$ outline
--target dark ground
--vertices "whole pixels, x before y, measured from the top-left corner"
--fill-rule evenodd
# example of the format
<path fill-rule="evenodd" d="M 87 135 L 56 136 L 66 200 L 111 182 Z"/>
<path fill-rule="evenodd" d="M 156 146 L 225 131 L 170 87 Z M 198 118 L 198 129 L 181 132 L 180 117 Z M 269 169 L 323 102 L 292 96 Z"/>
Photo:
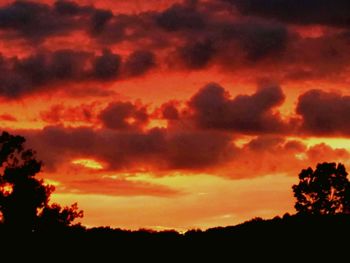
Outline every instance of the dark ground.
<path fill-rule="evenodd" d="M 2 227 L 0 233 L 3 252 L 17 249 L 18 253 L 8 254 L 14 257 L 26 255 L 27 260 L 32 257 L 48 262 L 63 261 L 76 261 L 81 262 L 95 260 L 99 262 L 188 262 L 241 262 L 273 260 L 279 262 L 299 261 L 303 262 L 307 261 L 314 262 L 318 260 L 336 262 L 340 259 L 344 262 L 350 262 L 350 215 L 339 215 L 335 216 L 286 216 L 269 220 L 255 219 L 236 226 L 212 228 L 205 231 L 197 230 L 191 230 L 182 235 L 174 231 L 155 232 L 150 230 L 128 231 L 103 227 L 87 229 L 80 226 L 67 228 L 43 230 L 25 234 Z"/>

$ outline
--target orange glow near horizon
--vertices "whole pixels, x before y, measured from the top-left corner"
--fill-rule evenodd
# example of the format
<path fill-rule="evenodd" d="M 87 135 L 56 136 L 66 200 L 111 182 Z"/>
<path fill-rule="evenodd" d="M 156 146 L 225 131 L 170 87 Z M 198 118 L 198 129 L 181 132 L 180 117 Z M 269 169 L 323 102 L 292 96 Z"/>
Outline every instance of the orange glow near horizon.
<path fill-rule="evenodd" d="M 91 226 L 100 225 L 104 226 L 109 225 L 126 229 L 134 229 L 147 228 L 154 229 L 159 226 L 180 231 L 199 228 L 204 229 L 219 225 L 223 226 L 237 224 L 256 216 L 268 218 L 288 212 L 292 213 L 292 206 L 290 186 L 295 182 L 294 178 L 282 176 L 270 176 L 249 180 L 232 181 L 203 174 L 190 176 L 177 175 L 162 179 L 151 179 L 166 185 L 178 187 L 184 191 L 183 195 L 174 198 L 162 198 L 142 196 L 130 198 L 121 196 L 117 197 L 98 195 L 65 194 L 55 193 L 53 197 L 53 201 L 68 205 L 74 200 L 78 201 L 79 205 L 85 209 L 85 217 L 81 220 L 84 225 Z M 105 213 L 106 209 L 110 212 Z"/>

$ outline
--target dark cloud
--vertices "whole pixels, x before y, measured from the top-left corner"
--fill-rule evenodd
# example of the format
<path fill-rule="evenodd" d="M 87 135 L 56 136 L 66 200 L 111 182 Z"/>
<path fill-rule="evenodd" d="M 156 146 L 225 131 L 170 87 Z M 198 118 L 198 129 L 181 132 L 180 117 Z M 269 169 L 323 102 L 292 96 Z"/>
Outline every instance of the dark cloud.
<path fill-rule="evenodd" d="M 229 2 L 235 5 L 242 14 L 247 15 L 258 16 L 275 19 L 283 22 L 299 24 L 316 24 L 346 27 L 350 25 L 350 2 L 346 0 L 310 0 L 306 1 L 284 0 L 268 0 L 264 1 L 258 0 L 223 0 Z"/>
<path fill-rule="evenodd" d="M 234 146 L 234 141 L 231 135 L 221 132 L 209 131 L 183 130 L 171 131 L 167 129 L 153 129 L 146 131 L 121 131 L 86 128 L 66 128 L 54 126 L 35 131 L 24 131 L 20 133 L 28 138 L 28 146 L 37 150 L 38 157 L 44 161 L 44 168 L 46 172 L 54 171 L 63 167 L 72 167 L 71 161 L 78 159 L 93 159 L 104 165 L 103 170 L 99 170 L 99 174 L 107 174 L 113 172 L 152 171 L 155 176 L 165 176 L 171 171 L 185 171 L 210 173 L 231 178 L 250 178 L 265 175 L 282 174 L 295 175 L 308 163 L 315 163 L 325 161 L 329 159 L 342 162 L 349 159 L 350 153 L 344 149 L 334 149 L 324 144 L 308 147 L 300 141 L 287 139 L 280 136 L 271 136 L 261 135 L 238 148 Z M 96 179 L 96 172 L 86 173 L 87 177 L 74 179 L 87 181 Z M 74 182 L 71 178 L 67 178 L 69 189 L 78 188 L 78 182 Z M 102 193 L 94 188 L 90 188 L 89 192 Z M 101 183 L 109 183 L 114 186 L 112 181 L 105 181 Z M 116 194 L 120 193 L 105 186 Z M 246 172 L 249 166 L 249 173 Z"/>
<path fill-rule="evenodd" d="M 179 36 L 182 44 L 176 47 L 176 51 L 171 56 L 175 55 L 180 62 L 179 64 L 186 69 L 202 69 L 210 65 L 220 65 L 226 70 L 234 70 L 234 68 L 243 68 L 247 66 L 251 67 L 260 62 L 272 60 L 278 64 L 282 60 L 290 40 L 290 36 L 287 28 L 282 25 L 259 20 L 247 20 L 243 19 L 240 21 L 218 21 L 208 18 L 208 24 L 206 28 L 202 30 L 188 30 Z"/>
<path fill-rule="evenodd" d="M 350 113 L 350 96 L 343 96 L 337 93 L 331 92 L 327 92 L 320 90 L 310 90 L 299 97 L 296 111 L 302 118 L 302 131 L 315 135 L 350 135 L 350 124 L 348 120 L 348 117 Z"/>
<path fill-rule="evenodd" d="M 85 14 L 90 14 L 94 9 L 93 7 L 83 6 L 81 6 L 77 3 L 73 1 L 63 0 L 59 0 L 55 2 L 53 7 L 52 9 L 59 14 L 65 16 L 73 16 Z"/>
<path fill-rule="evenodd" d="M 79 158 L 92 158 L 106 164 L 105 170 L 117 170 L 154 169 L 154 171 L 171 170 L 181 170 L 206 169 L 218 164 L 227 162 L 235 153 L 236 149 L 232 142 L 232 136 L 221 132 L 207 131 L 184 131 L 172 132 L 166 129 L 153 129 L 146 131 L 134 130 L 120 131 L 101 129 L 103 130 L 95 130 L 91 128 L 66 128 L 54 126 L 52 127 L 47 127 L 40 131 L 34 131 L 22 132 L 28 139 L 29 146 L 37 150 L 39 157 L 44 160 L 46 169 L 56 169 L 60 164 L 72 162 L 71 160 Z"/>
<path fill-rule="evenodd" d="M 38 63 L 39 67 L 38 71 L 43 71 L 43 67 L 47 67 L 47 72 L 44 71 L 43 74 L 45 74 L 47 79 L 76 79 L 81 77 L 84 71 L 84 68 L 86 61 L 90 55 L 84 52 L 75 51 L 71 50 L 60 50 L 53 52 L 51 57 L 40 57 L 40 53 L 38 58 L 43 59 L 43 63 Z M 25 72 L 30 72 L 30 68 L 26 68 Z"/>
<path fill-rule="evenodd" d="M 97 35 L 101 33 L 104 29 L 109 21 L 113 18 L 113 13 L 109 10 L 96 10 L 93 15 L 91 19 L 91 27 L 90 31 L 92 35 Z"/>
<path fill-rule="evenodd" d="M 53 6 L 32 1 L 16 1 L 0 8 L 0 29 L 13 31 L 23 38 L 36 41 L 41 40 L 49 36 L 64 34 L 80 28 L 83 24 L 78 20 L 80 16 L 90 12 L 88 8 L 79 6 L 73 2 L 59 1 Z"/>
<path fill-rule="evenodd" d="M 175 4 L 161 13 L 157 15 L 156 20 L 157 24 L 161 27 L 168 31 L 186 30 L 193 29 L 197 30 L 202 29 L 205 25 L 205 21 L 203 16 L 197 9 L 197 1 L 185 1 L 185 4 Z"/>
<path fill-rule="evenodd" d="M 103 124 L 106 128 L 119 130 L 128 129 L 141 128 L 148 123 L 149 117 L 147 112 L 147 108 L 143 106 L 138 106 L 133 104 L 129 102 L 112 102 L 99 114 L 99 118 Z"/>
<path fill-rule="evenodd" d="M 104 50 L 101 56 L 96 57 L 93 63 L 93 72 L 92 77 L 97 79 L 100 80 L 107 80 L 114 79 L 118 77 L 119 71 L 121 64 L 121 57 L 118 55 L 113 53 L 109 50 Z"/>
<path fill-rule="evenodd" d="M 281 147 L 283 147 L 286 141 L 285 140 L 283 137 L 269 136 L 259 136 L 258 138 L 254 139 L 253 139 L 245 145 L 245 148 L 255 152 L 266 151 L 267 149 L 270 150 L 275 149 L 275 150 Z"/>
<path fill-rule="evenodd" d="M 203 88 L 194 95 L 189 102 L 189 106 L 193 112 L 193 118 L 200 128 L 229 130 L 248 133 L 256 133 L 283 132 L 285 127 L 278 114 L 271 111 L 284 101 L 284 95 L 280 87 L 274 86 L 262 88 L 258 89 L 254 95 L 240 95 L 231 99 L 227 91 L 217 84 L 209 84 Z"/>
<path fill-rule="evenodd" d="M 284 79 L 300 81 L 311 78 L 316 79 L 320 76 L 324 78 L 334 76 L 326 73 L 331 72 L 338 73 L 346 68 L 349 60 L 348 39 L 345 35 L 336 37 L 334 32 L 327 31 L 321 36 L 312 40 L 299 37 L 294 27 L 289 27 L 282 22 L 265 19 L 274 15 L 289 19 L 306 19 L 315 20 L 317 16 L 340 25 L 347 12 L 347 2 L 339 0 L 331 4 L 325 0 L 318 1 L 313 0 L 298 4 L 289 0 L 273 0 L 263 1 L 253 0 L 241 1 L 230 0 L 242 10 L 251 10 L 252 16 L 243 16 L 234 12 L 227 1 L 194 1 L 188 0 L 171 6 L 165 10 L 126 14 L 115 14 L 110 10 L 83 5 L 76 1 L 58 1 L 51 5 L 28 1 L 19 1 L 0 7 L 0 27 L 4 39 L 18 40 L 22 38 L 44 42 L 48 37 L 67 36 L 68 43 L 75 34 L 88 38 L 88 42 L 106 47 L 118 44 L 126 45 L 130 50 L 142 49 L 144 53 L 136 52 L 126 59 L 125 72 L 130 76 L 141 75 L 156 66 L 154 54 L 157 54 L 157 65 L 168 64 L 170 69 L 196 70 L 211 66 L 221 66 L 221 69 L 229 71 L 249 70 L 258 75 L 270 75 L 279 81 Z M 101 80 L 109 80 L 115 77 L 120 65 L 117 58 L 106 54 L 96 63 L 101 64 L 102 70 L 95 69 L 95 77 Z M 15 89 L 28 84 L 25 78 L 17 84 L 13 76 L 6 81 Z M 266 15 L 253 16 L 260 10 L 265 10 Z M 300 10 L 308 10 L 298 16 L 292 13 Z M 31 42 L 27 42 L 34 50 L 38 49 Z M 331 13 L 326 15 L 322 11 Z M 329 19 L 333 15 L 335 19 Z"/>
<path fill-rule="evenodd" d="M 178 103 L 175 101 L 172 101 L 162 104 L 160 108 L 161 112 L 161 116 L 163 119 L 170 120 L 177 120 L 180 118 L 180 114 L 178 108 L 177 109 Z"/>
<path fill-rule="evenodd" d="M 84 77 L 84 66 L 86 61 L 90 56 L 88 53 L 69 50 L 61 50 L 52 53 L 48 52 L 39 52 L 26 58 L 20 59 L 16 58 L 12 59 L 7 59 L 3 58 L 2 62 L 3 73 L 0 77 L 0 95 L 6 97 L 14 98 L 41 90 L 45 85 L 68 80 L 78 80 Z"/>
<path fill-rule="evenodd" d="M 38 52 L 30 56 L 21 59 L 17 58 L 0 58 L 0 67 L 2 71 L 0 78 L 0 96 L 11 98 L 15 98 L 56 87 L 58 83 L 71 82 L 78 82 L 90 80 L 101 81 L 113 80 L 119 77 L 119 71 L 121 60 L 120 56 L 107 50 L 103 51 L 103 55 L 96 55 L 92 53 L 76 51 L 67 49 L 68 50 L 58 50 L 54 52 Z M 92 69 L 88 68 L 92 64 Z"/>
<path fill-rule="evenodd" d="M 173 37 L 179 40 L 174 53 L 187 68 L 194 69 L 200 69 L 206 67 L 214 58 L 216 63 L 225 64 L 226 66 L 232 62 L 226 60 L 233 60 L 241 66 L 246 62 L 241 60 L 241 53 L 245 54 L 245 60 L 256 62 L 266 58 L 276 58 L 282 55 L 286 49 L 289 40 L 289 33 L 286 27 L 280 23 L 273 23 L 262 19 L 248 18 L 242 18 L 238 20 L 232 20 L 232 14 L 228 13 L 226 5 L 216 5 L 195 1 L 186 1 L 181 4 L 175 4 L 160 14 L 157 21 L 158 26 L 165 29 L 168 34 L 162 34 L 168 38 Z M 173 45 L 173 42 L 168 44 Z"/>
<path fill-rule="evenodd" d="M 139 76 L 144 74 L 151 69 L 156 66 L 156 60 L 155 56 L 151 51 L 139 50 L 130 54 L 126 61 L 124 65 L 126 73 L 129 76 Z"/>
<path fill-rule="evenodd" d="M 285 54 L 297 54 L 302 48 L 288 52 L 293 39 L 285 26 L 279 23 L 269 22 L 260 18 L 244 18 L 236 19 L 228 9 L 229 4 L 218 1 L 186 1 L 172 5 L 168 9 L 161 11 L 153 11 L 130 14 L 114 14 L 111 10 L 82 5 L 75 1 L 58 1 L 52 5 L 33 2 L 17 2 L 1 7 L 6 14 L 10 8 L 17 10 L 23 5 L 33 6 L 41 11 L 33 11 L 30 16 L 35 22 L 28 23 L 29 30 L 25 29 L 10 22 L 11 27 L 3 27 L 3 34 L 9 38 L 16 39 L 20 38 L 40 40 L 45 44 L 48 37 L 65 36 L 70 46 L 71 37 L 77 34 L 86 38 L 90 44 L 98 44 L 107 48 L 112 45 L 120 44 L 125 45 L 131 50 L 139 50 L 124 59 L 126 64 L 122 66 L 119 58 L 107 52 L 95 61 L 93 76 L 100 80 L 109 80 L 117 78 L 120 67 L 125 74 L 125 78 L 142 75 L 152 68 L 165 63 L 172 69 L 195 70 L 218 65 L 224 70 L 233 71 L 248 67 L 254 69 L 259 66 L 266 71 L 263 62 L 281 65 L 293 63 L 294 59 L 285 58 Z M 11 78 L 7 80 L 14 89 L 28 85 L 26 77 L 19 84 Z M 274 70 L 273 74 L 282 74 Z M 154 55 L 157 54 L 157 64 Z M 35 31 L 32 35 L 30 30 Z"/>
<path fill-rule="evenodd" d="M 217 132 L 203 132 L 199 131 L 195 132 L 188 131 L 190 132 L 180 132 L 172 134 L 168 136 L 166 154 L 167 160 L 170 166 L 171 167 L 177 169 L 205 169 L 206 167 L 218 164 L 222 164 L 231 159 L 235 155 L 237 150 L 232 143 L 232 139 L 230 135 Z"/>
<path fill-rule="evenodd" d="M 280 61 L 275 61 L 274 67 L 278 66 L 279 70 L 276 70 L 283 74 L 288 82 L 289 80 L 301 82 L 318 81 L 320 80 L 327 81 L 333 84 L 346 82 L 344 72 L 346 72 L 349 64 L 350 53 L 349 46 L 349 39 L 347 35 L 344 31 L 326 33 L 318 37 L 296 37 L 289 45 L 287 49 Z"/>
<path fill-rule="evenodd" d="M 149 48 L 145 42 L 152 43 L 151 46 L 159 46 L 159 43 L 168 42 L 155 24 L 154 14 L 149 12 L 136 14 L 117 14 L 110 16 L 109 10 L 100 10 L 95 12 L 90 21 L 88 30 L 91 36 L 95 38 L 98 43 L 105 45 L 118 44 L 116 43 L 128 42 L 133 49 L 140 49 L 140 46 L 145 49 Z"/>
<path fill-rule="evenodd" d="M 111 10 L 99 9 L 91 5 L 87 6 L 79 4 L 78 2 L 72 1 L 58 0 L 52 5 L 36 2 L 38 1 L 15 1 L 7 5 L 0 7 L 0 28 L 6 31 L 8 37 L 17 36 L 35 42 L 43 42 L 47 37 L 62 35 L 67 35 L 76 30 L 81 30 L 89 33 L 94 36 L 99 35 L 105 28 L 108 23 L 115 17 Z"/>
<path fill-rule="evenodd" d="M 184 46 L 179 48 L 178 52 L 181 60 L 182 60 L 187 68 L 194 69 L 200 69 L 208 65 L 208 64 L 215 54 L 215 50 L 211 41 L 205 41 L 193 42 L 191 41 Z"/>
<path fill-rule="evenodd" d="M 276 24 L 260 22 L 248 22 L 236 25 L 235 24 L 238 36 L 237 36 L 239 43 L 244 51 L 245 51 L 248 59 L 252 61 L 256 61 L 262 59 L 266 57 L 274 57 L 277 55 L 281 55 L 283 51 L 285 51 L 288 40 L 288 33 L 287 29 L 283 26 Z"/>

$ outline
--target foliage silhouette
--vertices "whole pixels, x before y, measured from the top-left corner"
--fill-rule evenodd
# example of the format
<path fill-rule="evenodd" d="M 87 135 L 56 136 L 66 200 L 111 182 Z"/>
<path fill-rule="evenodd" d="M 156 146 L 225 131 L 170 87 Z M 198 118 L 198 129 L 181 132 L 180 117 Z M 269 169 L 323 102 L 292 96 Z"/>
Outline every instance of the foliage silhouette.
<path fill-rule="evenodd" d="M 309 167 L 308 169 L 303 169 L 299 175 L 300 180 L 298 185 L 293 185 L 293 191 L 297 201 L 295 205 L 298 214 L 325 215 L 330 215 L 348 213 L 350 212 L 350 183 L 347 177 L 348 174 L 343 164 L 329 163 L 325 163 L 317 164 L 316 171 Z"/>
<path fill-rule="evenodd" d="M 62 207 L 57 204 L 49 205 L 49 199 L 51 194 L 54 190 L 54 186 L 45 185 L 43 179 L 36 179 L 35 175 L 41 171 L 42 163 L 36 159 L 35 151 L 24 148 L 25 138 L 21 136 L 15 136 L 4 131 L 0 136 L 0 206 L 1 220 L 7 229 L 31 232 L 47 229 L 49 225 L 52 229 L 59 226 L 70 226 L 75 219 L 83 216 L 82 211 L 79 211 L 76 203 L 70 207 Z"/>

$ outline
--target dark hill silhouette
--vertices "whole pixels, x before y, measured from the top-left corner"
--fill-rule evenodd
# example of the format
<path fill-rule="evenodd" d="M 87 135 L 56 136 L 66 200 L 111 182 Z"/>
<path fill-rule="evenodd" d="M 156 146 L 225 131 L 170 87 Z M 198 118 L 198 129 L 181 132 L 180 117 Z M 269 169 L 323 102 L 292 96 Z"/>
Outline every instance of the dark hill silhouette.
<path fill-rule="evenodd" d="M 348 259 L 348 244 L 347 239 L 350 233 L 350 215 L 294 215 L 268 220 L 256 219 L 234 226 L 212 228 L 204 231 L 198 230 L 190 230 L 183 234 L 173 231 L 163 231 L 159 232 L 148 230 L 131 231 L 101 227 L 87 229 L 80 226 L 71 227 L 59 232 L 37 232 L 22 236 L 19 243 L 16 239 L 17 248 L 21 244 L 33 251 L 40 249 L 51 255 L 55 255 L 55 259 L 66 260 L 68 255 L 69 260 L 90 260 L 94 257 L 101 262 L 108 262 L 111 258 L 118 262 L 185 262 L 192 261 L 197 262 L 201 261 L 218 262 L 240 262 L 238 258 L 243 258 L 248 261 L 257 259 L 262 260 L 271 259 L 281 262 L 289 260 L 313 260 L 331 258 L 335 263 L 337 259 Z M 13 236 L 3 233 L 0 229 L 0 235 L 7 243 Z M 1 247 L 6 248 L 8 243 Z"/>

